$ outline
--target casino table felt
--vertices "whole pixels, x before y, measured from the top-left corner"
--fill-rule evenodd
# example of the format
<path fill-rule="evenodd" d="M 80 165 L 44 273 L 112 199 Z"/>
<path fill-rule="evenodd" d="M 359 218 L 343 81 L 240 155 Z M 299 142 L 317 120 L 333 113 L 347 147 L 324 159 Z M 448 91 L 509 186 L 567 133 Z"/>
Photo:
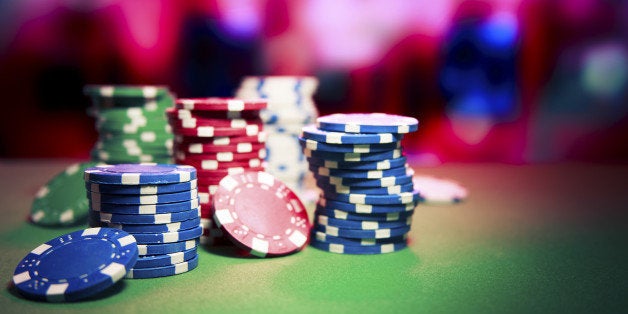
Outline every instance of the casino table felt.
<path fill-rule="evenodd" d="M 123 280 L 105 293 L 91 299 L 75 303 L 51 304 L 23 299 L 11 287 L 0 291 L 0 305 L 5 312 L 46 313 L 60 312 L 183 313 L 259 313 L 317 313 L 340 312 L 381 313 L 460 312 L 618 312 L 625 310 L 628 252 L 627 186 L 628 166 L 570 164 L 514 166 L 491 164 L 456 164 L 427 168 L 415 167 L 410 157 L 410 164 L 417 173 L 453 179 L 463 184 L 470 192 L 467 200 L 457 205 L 419 205 L 413 216 L 409 247 L 398 252 L 371 256 L 339 255 L 308 247 L 303 251 L 286 257 L 263 259 L 238 257 L 229 247 L 199 248 L 199 267 L 191 272 L 165 278 Z M 87 225 L 56 229 L 39 227 L 26 221 L 33 195 L 48 179 L 75 161 L 33 160 L 4 160 L 0 165 L 0 210 L 3 218 L 0 222 L 0 274 L 2 282 L 9 283 L 15 266 L 31 249 L 53 237 L 83 228 Z"/>

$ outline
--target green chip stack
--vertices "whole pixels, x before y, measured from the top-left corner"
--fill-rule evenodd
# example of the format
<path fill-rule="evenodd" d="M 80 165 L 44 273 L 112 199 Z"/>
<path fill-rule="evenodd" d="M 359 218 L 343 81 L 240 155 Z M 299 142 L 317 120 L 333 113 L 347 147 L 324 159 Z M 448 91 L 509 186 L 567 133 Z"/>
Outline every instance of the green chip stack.
<path fill-rule="evenodd" d="M 170 92 L 166 86 L 137 86 L 115 85 L 89 85 L 84 88 L 84 93 L 91 98 L 92 106 L 88 113 L 96 119 L 96 128 L 100 137 L 91 152 L 92 160 L 104 162 L 109 164 L 146 162 L 165 163 L 171 163 L 172 147 L 172 134 L 164 112 L 168 108 L 173 106 L 175 97 Z"/>

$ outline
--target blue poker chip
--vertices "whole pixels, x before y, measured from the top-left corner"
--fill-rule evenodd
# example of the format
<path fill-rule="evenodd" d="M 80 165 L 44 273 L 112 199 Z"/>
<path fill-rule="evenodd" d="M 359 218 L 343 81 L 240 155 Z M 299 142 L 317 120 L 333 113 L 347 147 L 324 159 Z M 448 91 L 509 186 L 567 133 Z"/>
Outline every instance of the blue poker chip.
<path fill-rule="evenodd" d="M 362 239 L 358 238 L 353 238 L 337 237 L 330 235 L 324 233 L 319 231 L 313 231 L 311 238 L 323 242 L 333 243 L 346 245 L 353 246 L 362 246 L 377 245 L 393 243 L 399 242 L 406 241 L 408 237 L 408 234 L 382 239 L 366 238 Z"/>
<path fill-rule="evenodd" d="M 366 179 L 380 179 L 386 177 L 401 176 L 407 173 L 409 167 L 405 166 L 384 170 L 355 170 L 333 169 L 322 167 L 323 166 L 310 165 L 308 170 L 312 171 L 315 176 L 320 177 L 336 177 L 343 178 Z"/>
<path fill-rule="evenodd" d="M 417 204 L 421 199 L 420 193 L 418 191 L 408 192 L 403 192 L 398 194 L 382 195 L 358 194 L 345 194 L 325 191 L 324 196 L 326 199 L 355 204 L 384 205 L 411 204 Z"/>
<path fill-rule="evenodd" d="M 89 204 L 90 209 L 96 212 L 100 212 L 116 214 L 135 215 L 150 215 L 179 212 L 188 211 L 198 208 L 199 204 L 199 198 L 179 202 L 160 204 L 112 204 L 93 202 Z"/>
<path fill-rule="evenodd" d="M 320 142 L 313 140 L 300 137 L 299 142 L 301 147 L 309 149 L 313 151 L 323 151 L 345 153 L 369 153 L 387 151 L 395 149 L 399 149 L 401 147 L 401 143 L 399 142 L 376 144 L 331 144 Z"/>
<path fill-rule="evenodd" d="M 122 230 L 132 234 L 141 233 L 164 233 L 175 232 L 194 228 L 200 225 L 200 216 L 192 219 L 186 220 L 179 222 L 175 222 L 164 224 L 123 224 L 107 223 L 103 223 L 106 227 Z"/>
<path fill-rule="evenodd" d="M 316 185 L 325 192 L 328 192 L 342 194 L 361 194 L 382 195 L 386 195 L 397 194 L 405 192 L 412 192 L 414 189 L 414 185 L 411 183 L 400 185 L 396 185 L 385 187 L 369 187 L 365 188 L 361 187 L 355 187 L 329 184 L 328 181 L 320 180 L 316 180 Z"/>
<path fill-rule="evenodd" d="M 358 221 L 377 221 L 381 222 L 394 221 L 404 220 L 410 217 L 414 214 L 414 210 L 404 211 L 399 212 L 377 213 L 366 213 L 368 214 L 351 212 L 317 205 L 314 213 L 317 215 L 324 215 L 333 218 L 338 219 Z"/>
<path fill-rule="evenodd" d="M 372 239 L 385 239 L 393 237 L 402 236 L 410 231 L 410 226 L 406 226 L 397 228 L 393 228 L 372 230 L 367 230 L 349 229 L 323 225 L 319 224 L 315 224 L 313 227 L 313 230 L 337 237 L 365 239 L 365 238 Z"/>
<path fill-rule="evenodd" d="M 317 180 L 322 181 L 329 184 L 336 185 L 354 187 L 368 188 L 383 187 L 387 187 L 397 185 L 402 185 L 407 184 L 412 182 L 413 172 L 409 167 L 406 175 L 385 177 L 378 179 L 364 179 L 346 178 L 331 176 L 325 176 L 313 175 Z"/>
<path fill-rule="evenodd" d="M 84 175 L 85 182 L 107 184 L 138 185 L 153 184 L 164 184 L 186 182 L 196 179 L 196 169 L 192 166 L 168 164 L 120 164 L 114 165 L 96 166 L 85 170 Z"/>
<path fill-rule="evenodd" d="M 318 129 L 335 132 L 356 133 L 386 133 L 403 134 L 413 132 L 417 130 L 419 124 L 418 119 L 411 117 L 380 113 L 353 113 L 345 114 L 339 113 L 316 118 Z"/>
<path fill-rule="evenodd" d="M 310 243 L 311 246 L 324 251 L 341 254 L 379 254 L 396 252 L 401 250 L 407 247 L 407 241 L 402 241 L 393 243 L 383 244 L 370 245 L 366 246 L 355 246 L 343 244 L 332 243 L 320 241 L 314 238 Z"/>
<path fill-rule="evenodd" d="M 166 184 L 144 185 L 130 185 L 102 184 L 85 182 L 85 186 L 88 191 L 107 194 L 119 194 L 142 195 L 149 195 L 171 193 L 191 190 L 197 188 L 197 179 L 185 182 Z"/>
<path fill-rule="evenodd" d="M 304 147 L 303 153 L 306 157 L 311 158 L 311 157 L 328 160 L 334 161 L 345 162 L 364 162 L 383 161 L 383 160 L 399 158 L 403 156 L 401 149 L 396 149 L 387 151 L 370 153 L 341 153 L 322 151 L 315 151 L 305 148 Z"/>
<path fill-rule="evenodd" d="M 198 198 L 198 192 L 196 188 L 192 190 L 162 194 L 139 195 L 119 194 L 105 194 L 94 192 L 87 192 L 87 196 L 92 204 L 118 204 L 122 205 L 126 204 L 135 205 L 150 205 L 191 201 Z"/>
<path fill-rule="evenodd" d="M 326 226 L 336 227 L 346 229 L 370 230 L 387 229 L 402 228 L 400 227 L 410 226 L 412 222 L 412 218 L 407 218 L 403 220 L 392 222 L 364 221 L 356 221 L 339 219 L 331 218 L 320 214 L 315 216 L 315 220 L 318 224 Z"/>
<path fill-rule="evenodd" d="M 183 273 L 190 271 L 194 269 L 198 266 L 198 255 L 195 255 L 194 257 L 187 261 L 180 263 L 161 267 L 145 268 L 140 268 L 138 269 L 134 268 L 130 269 L 125 278 L 134 279 L 155 278 L 160 277 L 171 276 Z"/>
<path fill-rule="evenodd" d="M 138 257 L 133 269 L 140 269 L 147 268 L 162 267 L 182 263 L 187 261 L 197 256 L 197 248 L 196 246 L 192 248 L 184 251 L 159 255 L 143 256 Z"/>
<path fill-rule="evenodd" d="M 124 277 L 127 272 L 135 263 L 138 257 L 138 248 L 134 237 L 123 231 L 107 228 L 90 228 L 63 235 L 40 245 L 23 258 L 14 271 L 13 282 L 18 291 L 28 298 L 52 302 L 75 301 L 91 296 L 108 288 Z"/>
<path fill-rule="evenodd" d="M 314 157 L 306 158 L 310 165 L 320 166 L 331 169 L 359 170 L 385 170 L 400 167 L 406 164 L 407 160 L 406 157 L 401 157 L 393 159 L 389 159 L 381 161 L 369 162 L 342 162 L 330 160 L 321 159 Z"/>
<path fill-rule="evenodd" d="M 165 224 L 193 219 L 200 216 L 200 207 L 196 207 L 185 211 L 155 214 L 128 214 L 110 213 L 99 211 L 101 212 L 90 210 L 90 218 L 94 221 L 105 223 L 128 224 Z"/>
<path fill-rule="evenodd" d="M 137 244 L 138 248 L 139 256 L 146 256 L 161 255 L 175 253 L 188 250 L 195 248 L 199 245 L 199 238 L 189 240 L 171 243 L 159 244 Z"/>
<path fill-rule="evenodd" d="M 330 132 L 319 129 L 313 124 L 304 126 L 301 131 L 301 137 L 319 142 L 331 144 L 380 144 L 398 142 L 404 138 L 402 134 L 385 133 L 373 134 L 359 134 L 339 132 Z"/>
<path fill-rule="evenodd" d="M 369 214 L 379 214 L 392 213 L 413 211 L 417 204 L 418 203 L 395 204 L 379 205 L 357 204 L 333 200 L 322 197 L 320 197 L 318 203 L 319 206 L 328 209 L 336 209 L 340 210 L 354 213 Z"/>
<path fill-rule="evenodd" d="M 169 243 L 190 240 L 195 238 L 199 238 L 202 234 L 202 226 L 198 225 L 198 226 L 192 229 L 183 230 L 171 232 L 157 233 L 131 233 L 135 238 L 138 244 L 152 244 Z"/>

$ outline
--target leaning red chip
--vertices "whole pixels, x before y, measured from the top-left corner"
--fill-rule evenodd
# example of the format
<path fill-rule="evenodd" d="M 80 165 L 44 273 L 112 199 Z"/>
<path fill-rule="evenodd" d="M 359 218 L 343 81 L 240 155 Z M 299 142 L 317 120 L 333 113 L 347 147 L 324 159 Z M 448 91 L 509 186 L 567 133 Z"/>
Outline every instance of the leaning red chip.
<path fill-rule="evenodd" d="M 247 99 L 225 98 L 209 97 L 211 98 L 181 98 L 176 100 L 175 106 L 179 109 L 213 111 L 237 111 L 260 110 L 267 107 L 267 101 L 263 99 Z"/>
<path fill-rule="evenodd" d="M 215 210 L 214 221 L 235 244 L 248 251 L 253 255 L 261 257 L 286 255 L 300 250 L 308 243 L 311 225 L 305 208 L 299 198 L 284 184 L 266 172 L 245 172 L 240 174 L 230 175 L 221 180 L 218 189 L 213 198 L 213 202 Z"/>

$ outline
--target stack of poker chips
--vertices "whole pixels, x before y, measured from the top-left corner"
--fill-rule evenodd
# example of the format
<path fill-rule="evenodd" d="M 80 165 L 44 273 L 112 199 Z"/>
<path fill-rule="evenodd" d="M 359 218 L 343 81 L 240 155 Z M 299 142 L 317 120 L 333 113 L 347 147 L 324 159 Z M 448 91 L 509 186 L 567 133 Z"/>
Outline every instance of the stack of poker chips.
<path fill-rule="evenodd" d="M 225 243 L 222 233 L 212 220 L 213 212 L 211 196 L 216 190 L 221 179 L 229 174 L 241 173 L 246 170 L 255 171 L 264 171 L 263 160 L 266 156 L 265 145 L 266 135 L 263 131 L 263 123 L 260 117 L 260 111 L 268 106 L 264 99 L 247 100 L 226 98 L 196 98 L 194 99 L 177 99 L 175 107 L 167 110 L 166 114 L 175 136 L 173 148 L 175 163 L 193 166 L 197 169 L 198 179 L 198 187 L 201 205 L 201 215 L 204 232 L 201 241 L 205 244 Z"/>
<path fill-rule="evenodd" d="M 235 95 L 239 98 L 262 98 L 268 100 L 268 108 L 262 111 L 262 117 L 268 137 L 266 145 L 268 153 L 267 158 L 267 171 L 283 182 L 299 194 L 303 194 L 303 187 L 304 179 L 307 174 L 307 163 L 301 151 L 298 140 L 302 127 L 315 121 L 318 114 L 313 97 L 319 82 L 315 77 L 281 76 L 268 76 L 266 77 L 245 77 Z"/>
<path fill-rule="evenodd" d="M 91 167 L 85 170 L 84 177 L 90 213 L 90 225 L 94 227 L 106 227 L 120 229 L 132 235 L 137 240 L 139 256 L 135 264 L 127 273 L 127 278 L 149 278 L 175 275 L 194 269 L 198 264 L 197 247 L 202 230 L 195 169 L 189 166 L 166 164 L 117 164 Z"/>
<path fill-rule="evenodd" d="M 91 98 L 92 107 L 89 112 L 96 120 L 96 128 L 99 134 L 99 138 L 91 153 L 92 160 L 104 162 L 109 164 L 146 162 L 167 163 L 171 162 L 172 146 L 172 135 L 163 111 L 172 106 L 174 101 L 174 97 L 165 86 L 136 86 L 114 85 L 87 85 L 83 92 Z"/>
<path fill-rule="evenodd" d="M 300 141 L 310 169 L 314 175 L 318 187 L 323 191 L 316 207 L 311 245 L 325 251 L 346 254 L 375 254 L 399 251 L 407 246 L 406 234 L 410 231 L 413 210 L 420 200 L 420 195 L 414 188 L 412 181 L 413 171 L 407 164 L 402 152 L 401 141 L 404 134 L 415 131 L 418 127 L 418 122 L 415 118 L 376 113 L 366 114 L 336 114 L 317 118 L 317 124 L 304 127 Z"/>

